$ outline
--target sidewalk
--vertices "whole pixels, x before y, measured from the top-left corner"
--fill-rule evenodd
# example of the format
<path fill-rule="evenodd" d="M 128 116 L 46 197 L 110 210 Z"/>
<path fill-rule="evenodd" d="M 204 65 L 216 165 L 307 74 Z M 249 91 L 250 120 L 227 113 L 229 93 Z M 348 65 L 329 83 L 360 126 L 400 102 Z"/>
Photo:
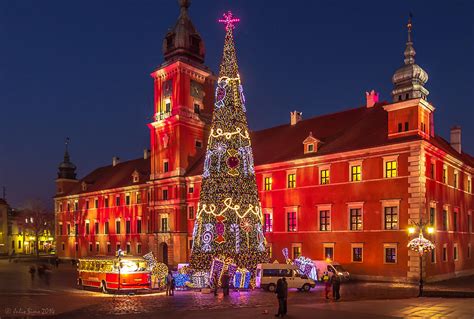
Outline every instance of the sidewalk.
<path fill-rule="evenodd" d="M 474 298 L 474 276 L 468 276 L 466 277 L 461 277 L 433 283 L 426 284 L 424 291 L 424 296 L 431 297 L 455 297 L 470 298 Z"/>

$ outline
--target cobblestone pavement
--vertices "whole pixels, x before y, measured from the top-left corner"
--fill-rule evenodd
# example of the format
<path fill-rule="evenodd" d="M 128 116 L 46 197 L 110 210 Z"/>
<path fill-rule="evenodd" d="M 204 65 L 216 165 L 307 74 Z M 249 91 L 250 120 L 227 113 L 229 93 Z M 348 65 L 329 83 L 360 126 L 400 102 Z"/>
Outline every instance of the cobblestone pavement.
<path fill-rule="evenodd" d="M 58 318 L 105 318 L 117 316 L 123 318 L 162 318 L 187 318 L 191 313 L 193 318 L 198 318 L 207 314 L 232 318 L 247 318 L 251 316 L 268 316 L 265 311 L 272 314 L 276 304 L 275 295 L 261 290 L 249 291 L 233 291 L 229 297 L 224 298 L 221 292 L 218 297 L 196 291 L 177 291 L 175 297 L 166 297 L 163 292 L 135 295 L 106 295 L 93 291 L 82 291 L 75 288 L 76 273 L 72 265 L 62 265 L 53 271 L 49 285 L 37 277 L 32 281 L 28 273 L 29 263 L 10 263 L 0 260 L 0 318 L 7 316 L 39 315 L 46 316 L 54 315 Z M 383 305 L 393 305 L 404 300 L 406 313 L 423 311 L 427 312 L 438 309 L 429 303 L 432 298 L 425 302 L 427 306 L 423 310 L 415 305 L 422 299 L 408 299 L 417 296 L 417 285 L 362 282 L 352 282 L 341 285 L 342 302 L 327 302 L 323 295 L 323 287 L 319 286 L 309 293 L 290 291 L 288 302 L 293 310 L 295 318 L 313 313 L 325 313 L 332 314 L 356 311 L 360 314 L 366 314 L 366 318 L 371 318 L 371 312 L 357 308 L 375 302 L 378 308 L 386 308 L 387 312 L 375 313 L 373 318 L 384 315 L 393 316 L 403 316 L 404 312 L 388 312 L 388 308 Z M 441 299 L 446 305 L 446 312 L 456 305 L 448 303 L 454 301 Z"/>

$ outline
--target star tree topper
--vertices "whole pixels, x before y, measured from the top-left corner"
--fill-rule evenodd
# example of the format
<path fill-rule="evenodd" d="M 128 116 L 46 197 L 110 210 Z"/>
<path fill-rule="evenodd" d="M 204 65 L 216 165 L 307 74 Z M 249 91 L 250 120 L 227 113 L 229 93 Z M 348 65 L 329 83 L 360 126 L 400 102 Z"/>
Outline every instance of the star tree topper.
<path fill-rule="evenodd" d="M 227 11 L 229 12 L 223 14 L 223 18 L 225 19 L 221 19 L 217 20 L 221 23 L 224 23 L 226 26 L 226 30 L 233 29 L 235 28 L 234 23 L 240 22 L 240 19 L 233 16 L 232 12 L 231 11 Z"/>

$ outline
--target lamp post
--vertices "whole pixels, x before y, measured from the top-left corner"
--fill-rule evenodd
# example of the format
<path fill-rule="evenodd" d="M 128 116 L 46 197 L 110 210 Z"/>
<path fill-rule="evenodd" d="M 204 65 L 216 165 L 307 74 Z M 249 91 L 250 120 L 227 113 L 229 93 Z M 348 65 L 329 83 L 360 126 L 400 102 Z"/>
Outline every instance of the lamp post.
<path fill-rule="evenodd" d="M 123 252 L 120 247 L 117 251 L 118 265 L 118 292 L 120 291 L 120 287 L 121 273 L 121 257 L 123 256 Z"/>
<path fill-rule="evenodd" d="M 426 230 L 428 234 L 434 234 L 434 228 L 428 223 L 420 219 L 420 222 L 412 222 L 412 226 L 408 227 L 408 234 L 414 235 L 418 231 L 419 235 L 408 242 L 407 248 L 408 247 L 419 254 L 419 267 L 420 271 L 419 276 L 419 293 L 418 297 L 421 297 L 423 294 L 423 261 L 424 253 L 432 251 L 435 247 L 434 244 L 423 236 L 423 229 L 427 229 Z"/>

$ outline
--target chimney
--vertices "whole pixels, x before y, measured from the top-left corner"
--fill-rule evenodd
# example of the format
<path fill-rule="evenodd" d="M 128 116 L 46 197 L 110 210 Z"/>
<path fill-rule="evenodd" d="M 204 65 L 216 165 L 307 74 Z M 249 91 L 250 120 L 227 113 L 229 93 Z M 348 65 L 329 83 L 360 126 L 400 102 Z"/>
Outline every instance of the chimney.
<path fill-rule="evenodd" d="M 112 160 L 112 164 L 114 167 L 118 164 L 120 163 L 120 158 L 115 156 L 114 156 Z"/>
<path fill-rule="evenodd" d="M 290 112 L 290 123 L 292 126 L 295 125 L 302 120 L 302 112 L 299 112 L 295 110 L 296 111 Z"/>
<path fill-rule="evenodd" d="M 143 157 L 145 160 L 149 158 L 150 156 L 150 150 L 148 149 L 144 149 L 143 153 Z"/>
<path fill-rule="evenodd" d="M 459 126 L 453 126 L 450 131 L 450 145 L 459 153 L 461 153 L 461 127 Z"/>
<path fill-rule="evenodd" d="M 375 90 L 371 90 L 369 94 L 369 92 L 366 92 L 366 107 L 368 108 L 372 108 L 379 100 L 379 92 L 378 94 Z"/>

